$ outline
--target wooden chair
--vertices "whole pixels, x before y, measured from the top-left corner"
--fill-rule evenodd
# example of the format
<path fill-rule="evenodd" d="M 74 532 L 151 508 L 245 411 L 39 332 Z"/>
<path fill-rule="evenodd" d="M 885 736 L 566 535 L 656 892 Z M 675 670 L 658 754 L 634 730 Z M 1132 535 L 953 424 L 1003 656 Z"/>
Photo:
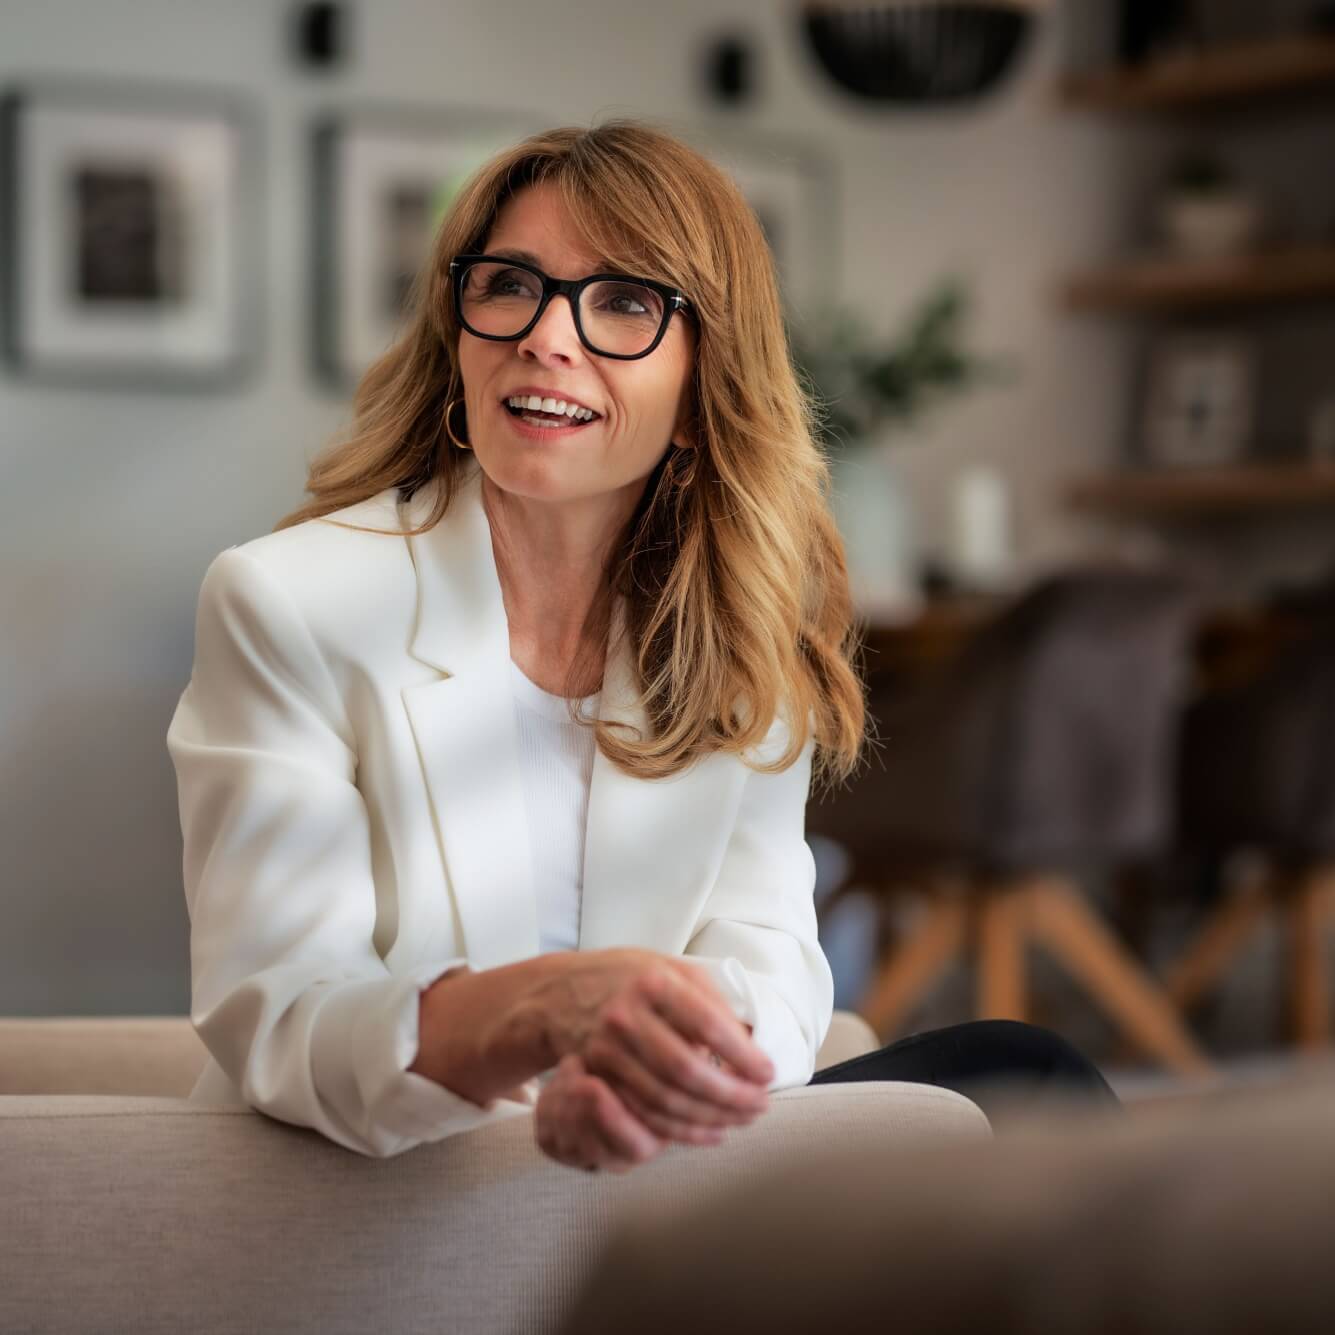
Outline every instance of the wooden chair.
<path fill-rule="evenodd" d="M 1301 1049 L 1324 1049 L 1332 1038 L 1332 999 L 1326 959 L 1326 932 L 1335 921 L 1335 612 L 1334 608 L 1252 680 L 1202 699 L 1187 713 L 1182 733 L 1181 794 L 1182 839 L 1187 846 L 1220 863 L 1243 851 L 1259 856 L 1239 885 L 1228 890 L 1187 949 L 1166 973 L 1167 989 L 1181 1009 L 1194 1005 L 1218 984 L 1243 947 L 1273 914 L 1282 919 L 1287 943 L 1287 1011 L 1289 1038 Z"/>
<path fill-rule="evenodd" d="M 1191 586 L 1169 576 L 1122 570 L 1089 570 L 1055 576 L 1043 582 L 977 634 L 954 660 L 914 690 L 895 682 L 872 690 L 869 706 L 879 725 L 880 759 L 837 800 L 808 807 L 807 829 L 839 841 L 851 855 L 846 885 L 872 885 L 889 893 L 911 887 L 927 894 L 927 912 L 905 941 L 890 945 L 857 1009 L 886 1042 L 905 1013 L 953 958 L 966 954 L 976 974 L 979 1016 L 1027 1019 L 1025 948 L 1041 944 L 1065 965 L 1138 1047 L 1179 1072 L 1199 1073 L 1209 1064 L 1166 992 L 1118 940 L 1081 892 L 1074 868 L 1092 865 L 1119 866 L 1154 856 L 1171 835 L 1176 723 L 1187 682 L 1187 643 L 1200 602 Z M 821 906 L 827 914 L 838 892 Z"/>

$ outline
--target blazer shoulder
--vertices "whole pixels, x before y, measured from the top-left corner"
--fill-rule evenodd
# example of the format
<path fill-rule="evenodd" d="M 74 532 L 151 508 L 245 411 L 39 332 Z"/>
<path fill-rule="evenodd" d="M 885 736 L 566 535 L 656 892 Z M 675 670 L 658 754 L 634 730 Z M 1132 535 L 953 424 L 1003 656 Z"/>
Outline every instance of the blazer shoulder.
<path fill-rule="evenodd" d="M 325 515 L 250 539 L 234 546 L 278 574 L 285 564 L 305 565 L 314 557 L 364 557 L 373 552 L 402 545 L 402 527 L 407 521 L 400 517 L 396 488 L 391 487 L 373 496 Z"/>
<path fill-rule="evenodd" d="M 236 551 L 253 560 L 286 596 L 323 648 L 335 648 L 340 642 L 354 644 L 375 632 L 385 618 L 404 620 L 412 616 L 416 589 L 412 556 L 401 528 L 408 525 L 406 513 L 401 520 L 394 487 L 332 513 L 228 547 L 215 560 Z"/>

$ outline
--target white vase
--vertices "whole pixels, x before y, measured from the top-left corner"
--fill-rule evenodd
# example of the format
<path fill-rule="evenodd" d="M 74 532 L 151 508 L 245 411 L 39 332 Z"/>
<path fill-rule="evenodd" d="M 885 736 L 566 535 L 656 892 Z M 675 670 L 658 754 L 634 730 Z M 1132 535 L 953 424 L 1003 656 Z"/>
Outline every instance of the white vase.
<path fill-rule="evenodd" d="M 950 545 L 952 571 L 967 587 L 981 591 L 1003 588 L 1011 577 L 1013 562 L 1012 504 L 1010 487 L 1001 471 L 992 465 L 977 461 L 959 469 L 952 484 Z"/>
<path fill-rule="evenodd" d="M 831 506 L 844 543 L 851 588 L 857 611 L 874 619 L 896 619 L 912 614 L 922 603 L 915 575 L 916 547 L 912 513 L 903 489 L 896 477 L 893 461 L 886 449 L 870 445 L 846 447 L 836 452 L 831 459 L 832 489 Z"/>
<path fill-rule="evenodd" d="M 1256 197 L 1240 193 L 1213 194 L 1179 191 L 1166 196 L 1160 205 L 1160 217 L 1163 233 L 1171 248 L 1183 258 L 1214 258 L 1245 253 L 1253 248 L 1259 235 L 1262 218 L 1260 202 Z"/>

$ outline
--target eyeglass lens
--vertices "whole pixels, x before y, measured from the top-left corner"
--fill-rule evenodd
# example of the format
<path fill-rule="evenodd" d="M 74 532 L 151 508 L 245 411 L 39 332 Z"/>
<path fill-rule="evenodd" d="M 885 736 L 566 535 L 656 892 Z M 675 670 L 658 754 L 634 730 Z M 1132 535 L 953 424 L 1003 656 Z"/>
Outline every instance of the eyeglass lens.
<path fill-rule="evenodd" d="M 617 355 L 632 355 L 644 351 L 655 339 L 664 321 L 665 298 L 653 289 L 633 281 L 601 280 L 587 285 L 581 293 L 579 317 L 586 338 L 597 350 Z M 537 274 L 499 262 L 476 261 L 469 264 L 461 279 L 462 319 L 474 333 L 506 338 L 518 334 L 532 319 L 542 296 L 542 286 Z"/>

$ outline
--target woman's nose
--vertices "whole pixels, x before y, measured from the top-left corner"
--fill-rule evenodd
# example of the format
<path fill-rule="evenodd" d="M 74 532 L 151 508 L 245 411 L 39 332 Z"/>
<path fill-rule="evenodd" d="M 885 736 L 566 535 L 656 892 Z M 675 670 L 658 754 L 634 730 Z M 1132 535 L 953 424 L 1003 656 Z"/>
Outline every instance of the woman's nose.
<path fill-rule="evenodd" d="M 567 357 L 580 355 L 581 347 L 572 304 L 568 298 L 561 294 L 555 294 L 532 329 L 520 341 L 520 351 L 527 347 L 540 355 L 555 353 Z"/>

